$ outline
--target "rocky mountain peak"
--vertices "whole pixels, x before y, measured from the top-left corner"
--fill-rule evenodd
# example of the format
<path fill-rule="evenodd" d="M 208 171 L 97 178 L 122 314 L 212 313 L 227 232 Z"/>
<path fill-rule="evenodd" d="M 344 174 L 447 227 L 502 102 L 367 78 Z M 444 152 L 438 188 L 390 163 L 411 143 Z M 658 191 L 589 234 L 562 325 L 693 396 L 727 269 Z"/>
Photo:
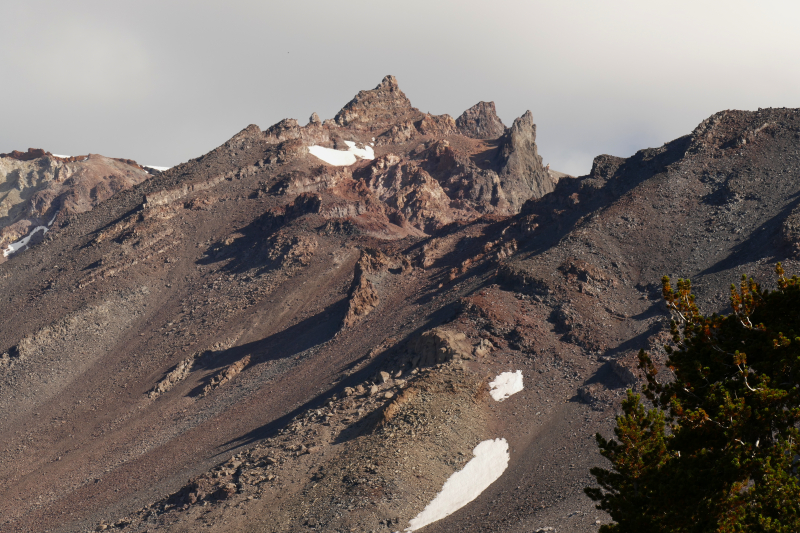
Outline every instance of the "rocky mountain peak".
<path fill-rule="evenodd" d="M 362 91 L 338 113 L 334 125 L 327 121 L 321 124 L 315 113 L 304 127 L 293 119 L 284 119 L 266 130 L 262 139 L 274 147 L 274 153 L 264 160 L 272 164 L 296 159 L 296 172 L 286 177 L 277 189 L 292 194 L 307 192 L 323 193 L 321 213 L 347 213 L 353 230 L 384 238 L 388 236 L 431 234 L 455 221 L 468 222 L 487 214 L 506 216 L 517 214 L 525 202 L 552 191 L 555 181 L 544 167 L 535 143 L 536 129 L 530 112 L 515 120 L 511 128 L 506 128 L 498 116 L 493 102 L 480 102 L 462 114 L 458 122 L 448 115 L 424 114 L 412 106 L 392 76 L 386 76 L 375 89 Z M 335 158 L 351 150 L 362 151 L 360 156 L 342 162 Z M 359 189 L 359 200 L 351 194 Z"/>
<path fill-rule="evenodd" d="M 360 129 L 382 130 L 392 125 L 409 120 L 416 120 L 423 117 L 423 113 L 414 107 L 399 87 L 395 77 L 388 74 L 374 90 L 361 91 L 337 113 L 334 121 L 340 126 L 348 126 Z"/>
<path fill-rule="evenodd" d="M 478 139 L 494 139 L 500 137 L 504 133 L 506 128 L 499 117 L 497 116 L 494 102 L 486 102 L 482 101 L 467 109 L 456 121 L 456 125 L 460 133 L 467 136 Z"/>
<path fill-rule="evenodd" d="M 536 126 L 533 121 L 533 117 L 531 111 L 527 111 L 522 116 L 516 119 L 511 127 L 507 129 L 501 138 L 501 149 L 498 155 L 499 162 L 502 166 L 502 175 L 516 178 L 512 180 L 506 180 L 506 194 L 514 212 L 518 211 L 522 204 L 529 198 L 539 198 L 554 190 L 554 182 L 549 173 L 544 166 L 536 145 Z"/>

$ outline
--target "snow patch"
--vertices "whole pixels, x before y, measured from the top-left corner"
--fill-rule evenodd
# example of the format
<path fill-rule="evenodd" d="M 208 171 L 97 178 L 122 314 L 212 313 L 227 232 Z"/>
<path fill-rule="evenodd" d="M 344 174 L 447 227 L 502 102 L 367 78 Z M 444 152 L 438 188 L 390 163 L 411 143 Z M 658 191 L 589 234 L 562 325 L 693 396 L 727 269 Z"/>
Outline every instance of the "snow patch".
<path fill-rule="evenodd" d="M 493 399 L 500 402 L 514 394 L 523 390 L 523 377 L 521 369 L 515 372 L 504 372 L 499 375 L 489 384 L 491 388 L 490 393 Z"/>
<path fill-rule="evenodd" d="M 490 485 L 501 476 L 506 469 L 510 458 L 507 441 L 503 438 L 480 442 L 473 450 L 474 458 L 467 463 L 462 470 L 451 475 L 437 495 L 420 514 L 410 521 L 405 531 L 414 531 L 441 519 L 451 514 L 476 498 Z"/>
<path fill-rule="evenodd" d="M 148 165 L 141 165 L 146 168 L 150 168 L 163 172 L 173 167 L 167 167 Z"/>
<path fill-rule="evenodd" d="M 55 157 L 62 158 L 68 158 L 72 156 L 67 155 L 51 154 Z"/>
<path fill-rule="evenodd" d="M 315 145 L 309 147 L 309 153 L 331 165 L 338 166 L 349 166 L 355 163 L 359 158 L 371 160 L 374 159 L 374 150 L 370 145 L 362 149 L 356 147 L 356 143 L 352 141 L 345 141 L 349 150 L 337 150 Z"/>
<path fill-rule="evenodd" d="M 55 220 L 57 213 L 56 213 L 46 226 L 38 226 L 31 231 L 27 236 L 20 240 L 9 244 L 7 248 L 3 250 L 3 256 L 7 257 L 25 247 L 33 236 L 39 231 L 46 233 Z"/>

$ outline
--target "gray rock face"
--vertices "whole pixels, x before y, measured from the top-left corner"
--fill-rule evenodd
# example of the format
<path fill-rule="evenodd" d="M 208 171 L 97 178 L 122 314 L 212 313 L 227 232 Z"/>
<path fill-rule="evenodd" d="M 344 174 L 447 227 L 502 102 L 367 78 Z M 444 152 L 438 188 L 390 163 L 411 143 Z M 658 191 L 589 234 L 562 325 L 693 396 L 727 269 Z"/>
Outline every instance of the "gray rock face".
<path fill-rule="evenodd" d="M 330 141 L 331 135 L 330 128 L 325 128 L 321 126 L 318 115 L 315 112 L 311 117 L 308 126 L 302 127 L 296 119 L 287 118 L 271 126 L 262 133 L 256 128 L 258 137 L 261 137 L 269 143 L 282 143 L 299 139 L 308 145 L 325 143 Z"/>
<path fill-rule="evenodd" d="M 456 125 L 460 133 L 466 136 L 478 139 L 495 139 L 503 135 L 506 129 L 499 117 L 497 116 L 494 102 L 485 102 L 481 101 L 465 111 L 456 121 Z"/>
<path fill-rule="evenodd" d="M 531 112 L 527 111 L 522 116 L 516 119 L 511 127 L 507 129 L 501 140 L 501 148 L 498 154 L 498 163 L 501 167 L 500 180 L 506 199 L 509 203 L 513 212 L 518 212 L 524 202 L 530 198 L 539 198 L 554 190 L 554 183 L 548 172 L 544 167 L 535 142 L 536 136 L 536 129 Z"/>

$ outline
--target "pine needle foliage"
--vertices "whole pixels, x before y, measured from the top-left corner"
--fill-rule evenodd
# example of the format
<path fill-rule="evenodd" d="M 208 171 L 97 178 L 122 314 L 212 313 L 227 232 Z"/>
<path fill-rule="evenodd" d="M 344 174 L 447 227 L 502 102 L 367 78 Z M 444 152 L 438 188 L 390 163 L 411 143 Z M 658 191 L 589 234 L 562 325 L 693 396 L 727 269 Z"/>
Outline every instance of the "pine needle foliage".
<path fill-rule="evenodd" d="M 663 296 L 673 315 L 672 334 L 675 347 L 668 347 L 666 366 L 674 377 L 666 382 L 658 381 L 659 368 L 646 352 L 639 352 L 639 364 L 647 379 L 642 392 L 653 408 L 645 407 L 642 397 L 629 391 L 615 429 L 616 440 L 596 436 L 601 454 L 611 462 L 611 469 L 592 468 L 598 485 L 584 490 L 615 522 L 601 527 L 599 533 L 684 532 L 759 532 L 800 533 L 800 429 L 800 278 L 787 279 L 779 262 L 776 268 L 778 290 L 764 291 L 750 278 L 743 277 L 740 284 L 731 287 L 732 314 L 704 316 L 698 310 L 689 280 L 679 280 L 673 289 L 668 277 L 663 278 Z"/>

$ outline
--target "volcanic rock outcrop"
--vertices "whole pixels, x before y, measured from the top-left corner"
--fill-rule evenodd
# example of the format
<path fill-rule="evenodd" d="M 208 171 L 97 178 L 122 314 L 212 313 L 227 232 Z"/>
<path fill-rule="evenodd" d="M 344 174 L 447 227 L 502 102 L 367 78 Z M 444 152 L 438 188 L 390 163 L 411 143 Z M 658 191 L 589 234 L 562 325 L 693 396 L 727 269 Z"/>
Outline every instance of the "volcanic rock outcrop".
<path fill-rule="evenodd" d="M 374 90 L 361 91 L 339 111 L 334 120 L 339 126 L 376 131 L 393 125 L 411 120 L 421 119 L 424 114 L 414 107 L 399 87 L 395 76 L 387 75 Z"/>
<path fill-rule="evenodd" d="M 455 122 L 459 132 L 467 136 L 478 139 L 495 139 L 503 135 L 506 129 L 499 117 L 497 116 L 494 102 L 484 102 L 482 101 L 465 111 Z"/>
<path fill-rule="evenodd" d="M 536 132 L 530 111 L 506 129 L 495 113 L 493 103 L 480 102 L 455 121 L 450 116 L 424 114 L 412 106 L 392 76 L 387 76 L 375 89 L 361 92 L 337 114 L 335 121 L 312 120 L 303 128 L 295 119 L 286 119 L 265 130 L 266 141 L 276 146 L 265 162 L 272 164 L 304 159 L 311 169 L 289 172 L 278 190 L 287 194 L 312 191 L 323 193 L 320 213 L 336 214 L 341 221 L 365 233 L 395 237 L 414 232 L 431 233 L 453 222 L 468 222 L 486 214 L 509 215 L 518 212 L 525 200 L 542 196 L 552 190 L 555 181 L 544 168 L 535 143 Z M 330 163 L 343 153 L 362 150 L 372 157 L 356 156 L 348 164 Z M 318 157 L 333 157 L 330 161 Z"/>
<path fill-rule="evenodd" d="M 501 146 L 498 156 L 500 167 L 501 182 L 505 185 L 504 190 L 511 206 L 512 211 L 517 212 L 524 202 L 532 198 L 539 198 L 553 190 L 554 184 L 549 174 L 544 168 L 535 143 L 536 137 L 536 129 L 531 112 L 527 111 L 522 117 L 516 119 L 510 129 L 506 131 L 501 140 Z"/>

